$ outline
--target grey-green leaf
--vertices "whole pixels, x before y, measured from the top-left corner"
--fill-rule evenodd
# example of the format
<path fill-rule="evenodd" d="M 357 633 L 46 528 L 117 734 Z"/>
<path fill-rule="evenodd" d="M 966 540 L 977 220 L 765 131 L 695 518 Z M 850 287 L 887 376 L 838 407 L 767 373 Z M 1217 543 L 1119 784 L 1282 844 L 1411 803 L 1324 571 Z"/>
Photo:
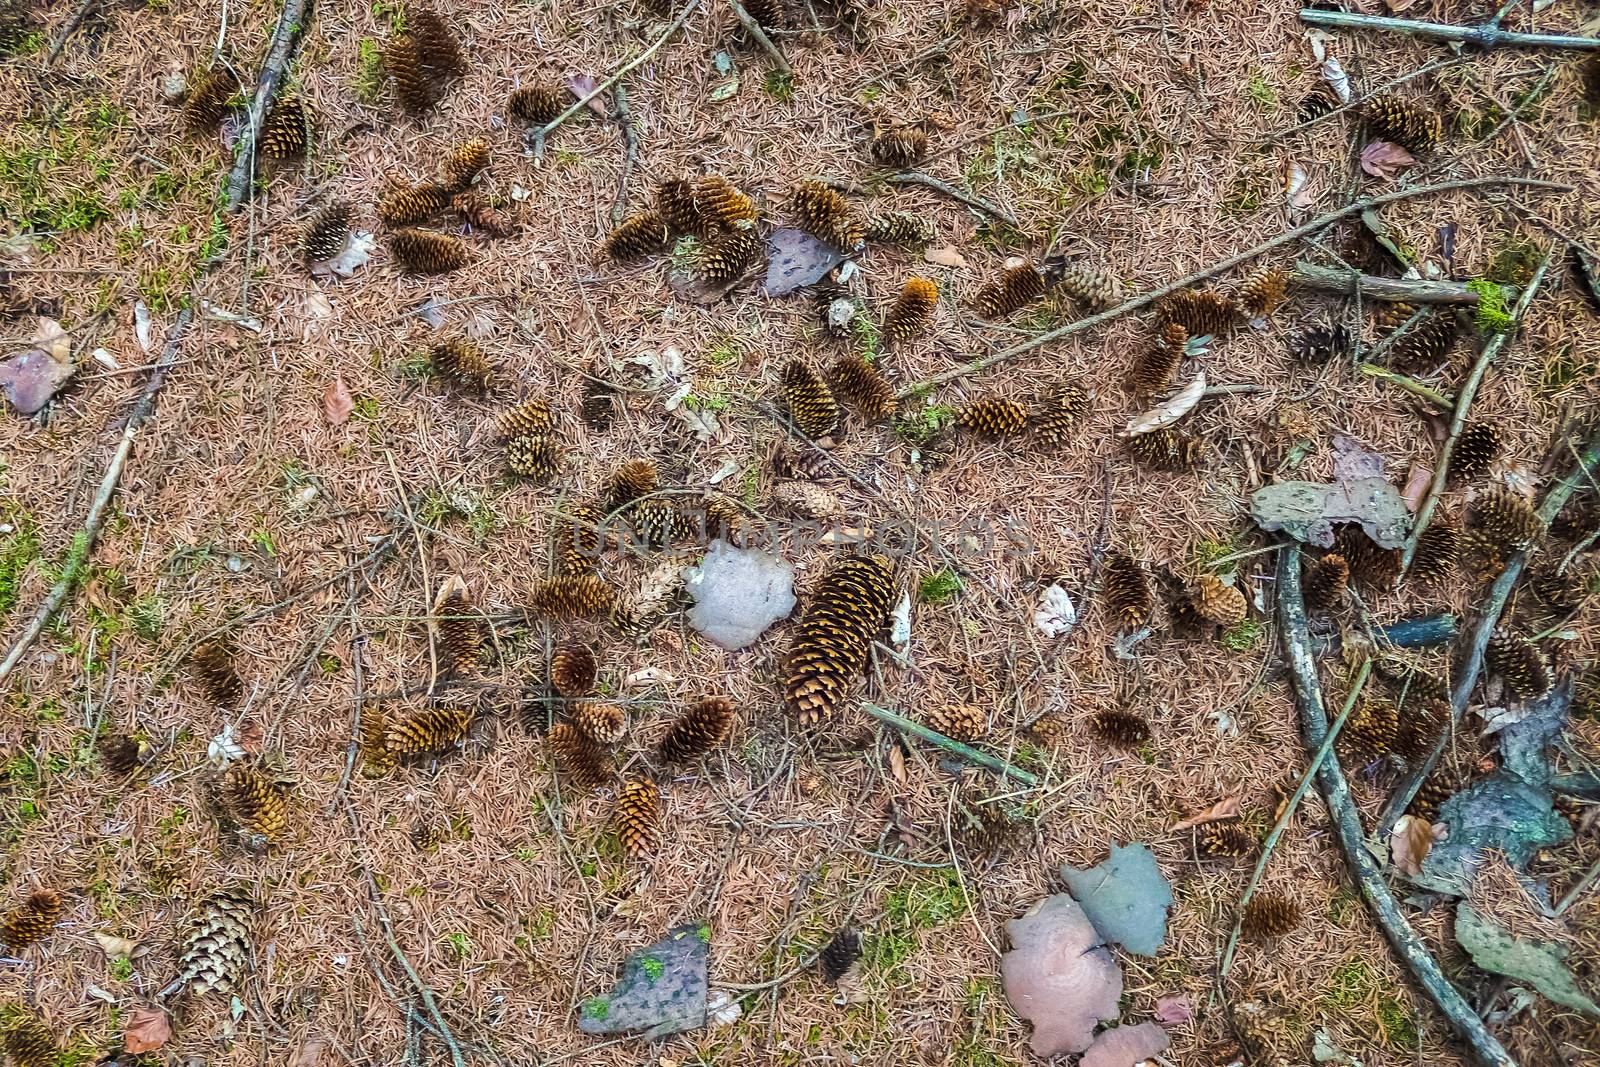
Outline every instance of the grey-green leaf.
<path fill-rule="evenodd" d="M 1456 939 L 1471 956 L 1475 964 L 1484 970 L 1526 983 L 1553 1002 L 1600 1017 L 1600 1006 L 1580 989 L 1574 977 L 1562 962 L 1567 952 L 1560 946 L 1543 941 L 1517 939 L 1499 925 L 1480 915 L 1463 901 L 1458 907 L 1455 928 Z"/>

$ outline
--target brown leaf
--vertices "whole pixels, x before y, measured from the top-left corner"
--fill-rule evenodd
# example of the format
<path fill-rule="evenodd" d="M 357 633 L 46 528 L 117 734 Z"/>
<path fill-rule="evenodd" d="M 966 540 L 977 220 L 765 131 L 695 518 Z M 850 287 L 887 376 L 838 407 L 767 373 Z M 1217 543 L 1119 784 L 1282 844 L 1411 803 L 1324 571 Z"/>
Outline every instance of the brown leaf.
<path fill-rule="evenodd" d="M 929 263 L 955 268 L 965 267 L 968 263 L 958 250 L 953 246 L 947 246 L 936 248 L 930 248 L 924 251 L 924 260 Z"/>
<path fill-rule="evenodd" d="M 342 375 L 336 374 L 333 380 L 328 386 L 322 398 L 322 405 L 325 416 L 331 425 L 338 426 L 346 423 L 354 408 L 354 402 L 352 396 L 343 380 Z"/>
<path fill-rule="evenodd" d="M 1418 162 L 1405 148 L 1383 140 L 1375 140 L 1368 143 L 1362 151 L 1360 162 L 1364 172 L 1374 177 L 1391 181 L 1402 171 Z"/>
<path fill-rule="evenodd" d="M 139 1007 L 133 1011 L 124 1036 L 124 1046 L 127 1053 L 136 1054 L 153 1051 L 162 1048 L 172 1036 L 171 1023 L 165 1012 L 158 1007 Z"/>
<path fill-rule="evenodd" d="M 329 1038 L 322 1034 L 311 1034 L 304 1039 L 289 1059 L 286 1067 L 316 1067 L 330 1044 Z"/>
<path fill-rule="evenodd" d="M 1401 496 L 1408 510 L 1414 513 L 1418 510 L 1432 479 L 1434 471 L 1431 467 L 1415 460 L 1410 470 Z"/>
<path fill-rule="evenodd" d="M 1191 815 L 1176 823 L 1171 829 L 1176 832 L 1195 827 L 1203 824 L 1236 818 L 1240 813 L 1241 801 L 1237 795 L 1218 800 L 1206 809 Z"/>
<path fill-rule="evenodd" d="M 1125 438 L 1153 432 L 1180 420 L 1192 410 L 1202 397 L 1207 384 L 1204 372 L 1200 370 L 1192 381 L 1155 408 L 1135 416 L 1128 424 L 1123 434 Z"/>
<path fill-rule="evenodd" d="M 1431 824 L 1426 820 L 1410 815 L 1403 815 L 1395 824 L 1390 837 L 1391 853 L 1395 867 L 1403 874 L 1413 878 L 1421 873 L 1421 866 L 1437 840 L 1444 836 L 1447 828 L 1445 824 Z"/>

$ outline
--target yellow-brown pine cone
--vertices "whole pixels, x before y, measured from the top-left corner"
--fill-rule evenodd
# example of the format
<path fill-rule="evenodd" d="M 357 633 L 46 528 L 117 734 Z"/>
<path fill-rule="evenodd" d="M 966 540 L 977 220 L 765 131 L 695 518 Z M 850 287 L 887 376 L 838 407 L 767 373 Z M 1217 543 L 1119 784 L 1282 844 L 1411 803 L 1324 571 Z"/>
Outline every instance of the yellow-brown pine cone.
<path fill-rule="evenodd" d="M 657 745 L 658 758 L 667 763 L 683 763 L 698 758 L 724 742 L 731 732 L 735 717 L 733 703 L 722 697 L 707 697 L 698 701 L 678 716 Z"/>
<path fill-rule="evenodd" d="M 984 437 L 999 438 L 1014 436 L 1027 428 L 1028 414 L 1025 405 L 1012 399 L 991 395 L 976 398 L 964 408 L 960 415 L 960 425 L 964 429 Z"/>
<path fill-rule="evenodd" d="M 337 258 L 348 247 L 352 209 L 348 202 L 336 201 L 325 206 L 315 215 L 303 234 L 301 248 L 303 257 L 308 264 L 322 263 Z"/>
<path fill-rule="evenodd" d="M 120 731 L 103 735 L 96 744 L 97 753 L 103 770 L 110 775 L 120 778 L 131 778 L 143 768 L 153 755 L 150 744 Z"/>
<path fill-rule="evenodd" d="M 1453 312 L 1436 310 L 1431 310 L 1418 324 L 1398 338 L 1390 349 L 1389 362 L 1400 371 L 1411 374 L 1430 373 L 1444 363 L 1460 334 L 1460 329 Z"/>
<path fill-rule="evenodd" d="M 1471 514 L 1475 530 L 1483 536 L 1487 543 L 1505 556 L 1530 548 L 1538 541 L 1545 531 L 1543 522 L 1534 508 L 1526 499 L 1511 490 L 1496 486 L 1488 491 L 1475 502 Z"/>
<path fill-rule="evenodd" d="M 430 366 L 438 376 L 461 388 L 481 392 L 488 392 L 495 387 L 495 372 L 480 347 L 466 338 L 448 338 L 433 345 L 429 351 Z"/>
<path fill-rule="evenodd" d="M 1455 791 L 1446 781 L 1441 768 L 1437 769 L 1424 780 L 1407 809 L 1406 813 L 1433 823 L 1439 822 L 1441 806 L 1452 797 Z"/>
<path fill-rule="evenodd" d="M 1243 591 L 1211 574 L 1202 574 L 1195 583 L 1194 607 L 1201 616 L 1222 627 L 1229 628 L 1244 620 L 1248 613 L 1248 603 Z"/>
<path fill-rule="evenodd" d="M 601 531 L 604 515 L 600 508 L 592 504 L 581 503 L 567 506 L 570 517 L 558 518 L 553 533 L 553 547 L 557 560 L 557 573 L 563 575 L 577 575 L 593 573 L 604 545 L 604 537 Z"/>
<path fill-rule="evenodd" d="M 245 977 L 253 952 L 251 929 L 256 913 L 256 903 L 243 887 L 230 887 L 211 893 L 202 900 L 185 936 L 180 954 L 177 978 L 163 990 L 163 994 L 180 991 L 200 995 L 212 992 L 228 993 Z"/>
<path fill-rule="evenodd" d="M 676 178 L 659 181 L 654 192 L 654 211 L 665 223 L 673 236 L 689 235 L 703 237 L 711 232 L 712 226 L 702 213 L 700 204 L 695 194 L 694 178 Z"/>
<path fill-rule="evenodd" d="M 190 670 L 196 681 L 209 699 L 220 706 L 229 707 L 237 704 L 243 694 L 243 683 L 235 668 L 233 650 L 222 641 L 208 641 L 200 644 L 190 653 L 188 660 Z"/>
<path fill-rule="evenodd" d="M 1169 427 L 1163 427 L 1152 432 L 1135 436 L 1126 441 L 1129 451 L 1136 461 L 1153 469 L 1172 472 L 1180 472 L 1192 469 L 1199 463 L 1204 449 L 1203 441 L 1187 432 Z"/>
<path fill-rule="evenodd" d="M 1129 387 L 1136 396 L 1145 399 L 1155 398 L 1166 390 L 1173 376 L 1185 357 L 1189 338 L 1188 330 L 1180 323 L 1169 322 L 1160 329 L 1153 343 L 1140 351 L 1129 371 Z"/>
<path fill-rule="evenodd" d="M 696 270 L 698 278 L 713 285 L 734 282 L 743 277 L 759 257 L 763 242 L 750 224 L 743 224 L 709 238 L 701 245 Z"/>
<path fill-rule="evenodd" d="M 1258 839 L 1236 821 L 1229 820 L 1204 824 L 1196 829 L 1196 847 L 1200 855 L 1206 858 L 1227 861 L 1234 861 L 1254 855 L 1259 845 Z"/>
<path fill-rule="evenodd" d="M 537 581 L 530 587 L 529 612 L 533 617 L 567 620 L 583 617 L 609 616 L 620 605 L 615 591 L 601 579 L 591 574 L 561 575 Z"/>
<path fill-rule="evenodd" d="M 1491 424 L 1475 423 L 1466 427 L 1458 438 L 1452 456 L 1450 473 L 1462 482 L 1473 481 L 1487 474 L 1500 453 L 1501 444 L 1499 433 Z"/>
<path fill-rule="evenodd" d="M 465 594 L 458 590 L 450 594 L 440 606 L 437 616 L 440 666 L 447 673 L 454 674 L 470 670 L 476 666 L 482 653 L 484 642 L 484 619 Z"/>
<path fill-rule="evenodd" d="M 1078 435 L 1081 429 L 1083 416 L 1089 411 L 1090 397 L 1082 387 L 1074 383 L 1066 383 L 1050 394 L 1029 413 L 1029 428 L 1034 437 L 1047 446 L 1055 448 L 1063 447 Z"/>
<path fill-rule="evenodd" d="M 1196 638 L 1215 636 L 1217 624 L 1200 614 L 1195 605 L 1196 599 L 1187 583 L 1169 565 L 1163 565 L 1155 572 L 1161 600 L 1167 614 L 1168 632 L 1176 638 Z"/>
<path fill-rule="evenodd" d="M 238 762 L 226 772 L 221 783 L 220 796 L 223 810 L 231 822 L 239 829 L 253 849 L 261 851 L 281 842 L 288 825 L 288 806 L 286 797 L 272 776 L 259 767 Z"/>
<path fill-rule="evenodd" d="M 604 254 L 614 260 L 625 262 L 636 261 L 662 253 L 670 246 L 669 226 L 657 210 L 647 210 L 631 215 L 608 234 L 602 246 Z"/>
<path fill-rule="evenodd" d="M 690 523 L 672 500 L 657 497 L 638 501 L 628 507 L 627 521 L 635 543 L 639 548 L 658 549 L 667 547 L 688 537 L 693 530 Z"/>
<path fill-rule="evenodd" d="M 441 754 L 454 747 L 464 739 L 473 719 L 472 710 L 463 708 L 431 707 L 416 710 L 403 718 L 389 721 L 384 732 L 384 745 L 389 754 L 398 759 L 427 755 Z"/>
<path fill-rule="evenodd" d="M 784 0 L 751 0 L 751 2 L 742 5 L 750 16 L 761 26 L 768 29 L 783 26 L 787 20 L 787 10 Z M 664 15 L 671 14 L 670 10 L 661 13 Z"/>
<path fill-rule="evenodd" d="M 751 526 L 751 520 L 745 509 L 731 499 L 721 495 L 713 497 L 706 502 L 704 514 L 705 522 L 705 540 L 721 539 L 730 543 L 744 543 Z"/>
<path fill-rule="evenodd" d="M 627 727 L 626 715 L 623 708 L 613 703 L 598 701 L 585 701 L 573 711 L 573 723 L 583 735 L 598 745 L 615 745 L 625 735 Z"/>
<path fill-rule="evenodd" d="M 998 803 L 974 805 L 967 820 L 958 829 L 955 842 L 964 852 L 975 858 L 992 857 L 1014 841 L 1021 823 L 1011 818 Z"/>
<path fill-rule="evenodd" d="M 831 391 L 820 375 L 802 360 L 792 359 L 783 368 L 780 385 L 784 404 L 796 428 L 807 437 L 814 439 L 828 436 L 836 429 L 839 419 L 839 407 Z"/>
<path fill-rule="evenodd" d="M 441 174 L 442 184 L 456 192 L 463 190 L 488 168 L 490 163 L 490 151 L 487 141 L 482 138 L 474 138 L 453 146 L 441 161 Z"/>
<path fill-rule="evenodd" d="M 1463 538 L 1461 529 L 1452 522 L 1436 519 L 1423 529 L 1418 538 L 1410 573 L 1418 579 L 1426 581 L 1439 581 L 1449 576 L 1460 565 L 1463 549 Z"/>
<path fill-rule="evenodd" d="M 490 237 L 503 237 L 512 233 L 512 228 L 494 207 L 486 196 L 476 189 L 468 189 L 454 195 L 451 201 L 451 209 L 462 222 Z"/>
<path fill-rule="evenodd" d="M 278 97 L 262 124 L 257 149 L 259 155 L 267 159 L 282 160 L 300 157 L 305 154 L 312 136 L 312 117 L 299 94 L 288 92 Z"/>
<path fill-rule="evenodd" d="M 1403 302 L 1380 302 L 1375 304 L 1372 311 L 1373 321 L 1377 326 L 1392 330 L 1406 322 L 1418 309 L 1416 305 Z"/>
<path fill-rule="evenodd" d="M 985 319 L 993 319 L 1005 316 L 1042 297 L 1049 288 L 1047 280 L 1036 264 L 1028 262 L 1004 271 L 999 278 L 983 286 L 974 298 L 972 306 L 976 314 Z"/>
<path fill-rule="evenodd" d="M 632 459 L 619 466 L 606 482 L 605 497 L 608 510 L 617 510 L 656 491 L 659 486 L 659 470 L 654 463 L 646 459 Z"/>
<path fill-rule="evenodd" d="M 495 420 L 497 435 L 501 440 L 532 434 L 553 434 L 557 429 L 557 416 L 547 401 L 540 398 L 534 398 L 499 413 Z"/>
<path fill-rule="evenodd" d="M 558 695 L 568 698 L 579 698 L 589 696 L 594 693 L 598 677 L 598 663 L 594 652 L 586 645 L 569 645 L 556 650 L 552 657 L 550 672 L 550 686 Z"/>
<path fill-rule="evenodd" d="M 650 858 L 657 850 L 662 809 L 660 789 L 652 778 L 642 777 L 627 781 L 618 792 L 613 819 L 619 845 L 625 856 L 632 860 L 640 861 Z"/>
<path fill-rule="evenodd" d="M 870 143 L 870 152 L 873 160 L 885 167 L 908 168 L 920 161 L 927 152 L 928 137 L 925 131 L 915 126 L 902 126 L 880 132 Z"/>
<path fill-rule="evenodd" d="M 514 120 L 526 126 L 544 126 L 562 114 L 576 99 L 557 86 L 544 83 L 533 83 L 514 90 L 509 96 L 507 102 L 507 113 Z"/>
<path fill-rule="evenodd" d="M 512 438 L 506 445 L 507 467 L 513 474 L 537 483 L 548 482 L 559 473 L 563 453 L 559 440 L 552 435 L 526 434 Z"/>
<path fill-rule="evenodd" d="M 926 726 L 956 741 L 965 742 L 977 741 L 988 732 L 987 714 L 979 707 L 972 704 L 963 703 L 929 708 L 926 717 Z"/>
<path fill-rule="evenodd" d="M 1238 305 L 1247 318 L 1253 319 L 1269 317 L 1287 299 L 1289 274 L 1279 268 L 1263 267 L 1248 277 L 1241 286 L 1237 300 Z"/>
<path fill-rule="evenodd" d="M 868 662 L 871 645 L 884 626 L 894 594 L 894 567 L 886 556 L 845 558 L 831 566 L 821 579 L 801 619 L 783 665 L 785 705 L 802 725 L 810 725 L 833 715 Z"/>
<path fill-rule="evenodd" d="M 447 273 L 464 268 L 471 262 L 471 255 L 466 244 L 452 235 L 426 231 L 409 227 L 398 230 L 391 239 L 391 249 L 399 265 L 407 273 L 423 275 L 435 275 Z"/>
<path fill-rule="evenodd" d="M 1399 710 L 1393 702 L 1381 699 L 1364 700 L 1349 718 L 1339 737 L 1340 748 L 1362 762 L 1368 762 L 1395 753 L 1400 734 Z"/>
<path fill-rule="evenodd" d="M 190 83 L 185 93 L 182 108 L 183 122 L 189 129 L 198 133 L 210 133 L 218 131 L 234 97 L 239 91 L 239 82 L 226 66 L 216 66 Z"/>
<path fill-rule="evenodd" d="M 1414 102 L 1387 94 L 1363 103 L 1361 110 L 1362 116 L 1374 138 L 1391 142 L 1419 155 L 1432 151 L 1437 145 L 1440 137 L 1441 123 L 1438 114 Z"/>
<path fill-rule="evenodd" d="M 1395 753 L 1410 765 L 1426 756 L 1450 719 L 1450 706 L 1448 698 L 1441 700 L 1424 697 L 1420 692 L 1407 692 L 1405 698 L 1395 744 Z"/>
<path fill-rule="evenodd" d="M 1302 595 L 1307 612 L 1314 614 L 1324 614 L 1338 610 L 1343 605 L 1350 574 L 1349 564 L 1343 555 L 1335 552 L 1318 559 L 1305 558 L 1302 569 Z"/>
<path fill-rule="evenodd" d="M 911 278 L 905 283 L 885 317 L 882 332 L 885 341 L 892 346 L 903 345 L 922 333 L 931 321 L 937 305 L 938 287 L 933 281 L 923 278 Z"/>
<path fill-rule="evenodd" d="M 1156 317 L 1159 325 L 1163 327 L 1174 324 L 1182 326 L 1191 337 L 1224 335 L 1233 327 L 1236 315 L 1236 306 L 1230 298 L 1213 290 L 1189 288 L 1172 293 L 1156 304 Z"/>
<path fill-rule="evenodd" d="M 863 234 L 866 241 L 900 246 L 913 249 L 925 247 L 933 241 L 938 233 L 931 219 L 905 212 L 889 212 L 867 218 L 864 224 Z"/>
<path fill-rule="evenodd" d="M 851 203 L 840 193 L 820 181 L 805 181 L 795 186 L 790 199 L 790 209 L 797 227 L 842 252 L 851 253 L 861 247 L 865 240 L 865 222 Z"/>
<path fill-rule="evenodd" d="M 380 706 L 368 705 L 362 709 L 359 727 L 359 747 L 362 760 L 362 772 L 365 777 L 372 778 L 382 777 L 392 772 L 398 763 L 395 755 L 389 751 L 385 741 L 388 724 L 387 716 Z"/>
<path fill-rule="evenodd" d="M 425 221 L 440 213 L 451 203 L 452 195 L 448 188 L 437 183 L 428 182 L 397 188 L 383 196 L 378 203 L 377 209 L 380 221 L 390 227 L 404 226 Z"/>
<path fill-rule="evenodd" d="M 422 114 L 432 109 L 448 91 L 448 78 L 442 77 L 422 62 L 417 43 L 410 34 L 403 34 L 393 39 L 383 51 L 383 65 L 395 84 L 396 96 L 404 111 L 414 115 Z"/>
<path fill-rule="evenodd" d="M 62 1059 L 54 1034 L 42 1018 L 30 1010 L 22 1009 L 11 1019 L 0 1026 L 0 1049 L 13 1067 L 55 1067 Z"/>
<path fill-rule="evenodd" d="M 570 723 L 561 722 L 553 725 L 546 735 L 545 742 L 560 773 L 574 786 L 581 789 L 593 789 L 610 780 L 614 773 L 613 759 L 609 751 L 594 742 Z"/>
<path fill-rule="evenodd" d="M 1548 657 L 1535 645 L 1526 639 L 1503 630 L 1496 630 L 1485 649 L 1485 662 L 1491 673 L 1500 677 L 1509 692 L 1519 700 L 1537 699 L 1549 693 L 1554 681 Z"/>
<path fill-rule="evenodd" d="M 858 355 L 845 355 L 836 360 L 829 369 L 829 378 L 834 392 L 866 422 L 875 423 L 886 420 L 893 414 L 898 402 L 895 389 L 877 368 Z"/>
<path fill-rule="evenodd" d="M 467 73 L 469 66 L 456 34 L 436 12 L 426 8 L 408 6 L 407 13 L 408 30 L 416 41 L 423 65 L 443 77 L 457 78 Z"/>
<path fill-rule="evenodd" d="M 753 232 L 753 225 L 760 214 L 753 199 L 733 185 L 729 180 L 719 174 L 706 174 L 694 180 L 692 186 L 698 215 L 712 227 L 726 230 L 741 229 Z"/>
<path fill-rule="evenodd" d="M 1124 290 L 1119 280 L 1106 272 L 1088 267 L 1074 266 L 1063 270 L 1056 283 L 1057 288 L 1067 293 L 1071 298 L 1090 310 L 1105 310 L 1124 302 Z"/>
<path fill-rule="evenodd" d="M 21 904 L 9 910 L 0 926 L 0 943 L 13 955 L 46 939 L 62 916 L 64 905 L 60 894 L 53 890 L 34 890 Z"/>
<path fill-rule="evenodd" d="M 1575 568 L 1561 573 L 1557 567 L 1547 564 L 1526 576 L 1526 587 L 1534 602 L 1535 608 L 1533 613 L 1551 623 L 1563 620 L 1579 611 L 1588 597 L 1588 577 Z"/>
<path fill-rule="evenodd" d="M 1146 574 L 1141 564 L 1125 553 L 1113 552 L 1105 557 L 1103 575 L 1103 596 L 1107 607 L 1117 625 L 1124 630 L 1137 630 L 1149 622 L 1153 612 L 1153 602 Z"/>
<path fill-rule="evenodd" d="M 1298 905 L 1285 892 L 1266 890 L 1256 894 L 1244 906 L 1241 916 L 1241 933 L 1248 941 L 1261 942 L 1279 938 L 1293 931 L 1299 923 L 1301 915 Z"/>
<path fill-rule="evenodd" d="M 1143 717 L 1135 713 L 1119 709 L 1104 709 L 1091 716 L 1089 722 L 1090 730 L 1105 743 L 1123 747 L 1134 747 L 1148 741 L 1151 735 L 1149 724 Z"/>
<path fill-rule="evenodd" d="M 1347 561 L 1350 579 L 1374 592 L 1384 593 L 1393 589 L 1400 573 L 1402 554 L 1401 549 L 1385 549 L 1369 538 L 1359 526 L 1348 525 L 1341 528 L 1336 536 L 1335 550 Z"/>

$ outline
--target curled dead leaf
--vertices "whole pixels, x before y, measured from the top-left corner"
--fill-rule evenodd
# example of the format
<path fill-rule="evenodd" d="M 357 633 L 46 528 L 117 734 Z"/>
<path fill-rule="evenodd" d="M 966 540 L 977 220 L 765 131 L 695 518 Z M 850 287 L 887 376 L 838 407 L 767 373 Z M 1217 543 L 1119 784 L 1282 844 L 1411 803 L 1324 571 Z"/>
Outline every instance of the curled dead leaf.
<path fill-rule="evenodd" d="M 136 958 L 143 954 L 141 942 L 99 931 L 95 931 L 93 935 L 98 944 L 107 957 L 121 957 Z"/>
<path fill-rule="evenodd" d="M 924 260 L 929 263 L 955 268 L 966 267 L 967 261 L 953 245 L 937 248 L 930 248 L 924 251 Z"/>
<path fill-rule="evenodd" d="M 1231 819 L 1238 817 L 1242 801 L 1238 796 L 1222 798 L 1203 810 L 1188 816 L 1178 822 L 1171 828 L 1172 832 L 1177 832 L 1195 827 L 1203 824 Z"/>
<path fill-rule="evenodd" d="M 1417 161 L 1405 148 L 1384 140 L 1373 140 L 1366 145 L 1361 154 L 1360 163 L 1364 172 L 1371 176 L 1386 180 L 1391 180 L 1404 170 L 1414 165 Z"/>
<path fill-rule="evenodd" d="M 172 1033 L 170 1017 L 160 1008 L 155 1006 L 145 1006 L 133 1010 L 124 1037 L 124 1048 L 128 1053 L 136 1054 L 154 1051 L 161 1048 L 170 1040 Z"/>
<path fill-rule="evenodd" d="M 1395 867 L 1405 876 L 1414 877 L 1420 874 L 1422 865 L 1436 841 L 1443 837 L 1447 829 L 1445 823 L 1430 824 L 1427 820 L 1408 814 L 1402 816 L 1394 825 L 1390 837 L 1391 854 Z"/>
<path fill-rule="evenodd" d="M 1173 424 L 1180 420 L 1192 410 L 1203 396 L 1206 386 L 1206 375 L 1202 371 L 1197 373 L 1194 379 L 1163 403 L 1137 416 L 1129 422 L 1123 436 L 1130 437 L 1146 434 Z"/>
<path fill-rule="evenodd" d="M 346 423 L 354 408 L 354 401 L 341 375 L 337 374 L 325 390 L 322 400 L 323 413 L 331 425 L 338 426 Z"/>
<path fill-rule="evenodd" d="M 287 1067 L 316 1067 L 331 1044 L 329 1038 L 323 1034 L 311 1034 L 303 1040 L 289 1059 Z"/>

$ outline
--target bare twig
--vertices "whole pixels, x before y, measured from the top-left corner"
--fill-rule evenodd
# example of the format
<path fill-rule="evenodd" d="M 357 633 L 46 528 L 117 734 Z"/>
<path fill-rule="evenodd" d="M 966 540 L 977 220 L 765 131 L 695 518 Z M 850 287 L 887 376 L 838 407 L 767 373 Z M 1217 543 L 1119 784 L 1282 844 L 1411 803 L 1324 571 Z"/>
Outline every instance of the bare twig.
<path fill-rule="evenodd" d="M 1501 30 L 1494 20 L 1475 26 L 1463 26 L 1357 14 L 1348 12 L 1303 8 L 1299 13 L 1301 20 L 1309 25 L 1329 28 L 1368 29 L 1395 32 L 1417 37 L 1475 45 L 1486 50 L 1501 47 L 1523 47 L 1586 50 L 1600 50 L 1600 39 L 1558 35 L 1520 33 Z"/>
<path fill-rule="evenodd" d="M 1452 410 L 1455 404 L 1455 398 L 1439 392 L 1411 377 L 1387 370 L 1370 363 L 1363 363 L 1358 366 L 1362 373 L 1398 386 L 1424 399 L 1446 411 Z"/>
<path fill-rule="evenodd" d="M 1011 764 L 965 745 L 887 709 L 869 702 L 863 702 L 861 706 L 869 714 L 881 721 L 936 745 L 962 758 L 999 774 L 1011 777 L 1029 786 L 1039 785 L 1038 777 Z"/>
<path fill-rule="evenodd" d="M 227 204 L 229 212 L 237 212 L 245 201 L 255 177 L 256 145 L 261 127 L 269 111 L 277 90 L 304 31 L 309 11 L 309 0 L 285 0 L 245 123 L 241 128 L 235 147 L 237 155 L 227 186 Z"/>
<path fill-rule="evenodd" d="M 617 192 L 610 213 L 613 226 L 620 224 L 625 217 L 631 177 L 639 158 L 639 142 L 637 130 L 633 123 L 625 84 L 619 82 L 613 90 L 614 117 L 624 139 L 625 155 Z"/>
<path fill-rule="evenodd" d="M 1382 277 L 1364 274 L 1355 270 L 1344 270 L 1320 266 L 1301 259 L 1293 270 L 1293 280 L 1296 284 L 1310 288 L 1352 295 L 1359 289 L 1363 298 L 1391 302 L 1476 305 L 1479 301 L 1479 293 L 1462 282 Z"/>
<path fill-rule="evenodd" d="M 41 64 L 41 70 L 48 70 L 64 49 L 68 40 L 81 26 L 92 9 L 98 4 L 101 0 L 80 0 L 52 42 Z"/>
<path fill-rule="evenodd" d="M 919 184 L 965 204 L 1019 230 L 1023 227 L 1014 215 L 981 197 L 969 193 L 920 171 L 908 170 L 888 176 L 887 180 L 894 184 Z"/>
<path fill-rule="evenodd" d="M 792 76 L 792 69 L 784 55 L 758 22 L 738 0 L 727 0 L 734 14 L 743 27 L 772 60 L 776 69 L 782 74 Z"/>

